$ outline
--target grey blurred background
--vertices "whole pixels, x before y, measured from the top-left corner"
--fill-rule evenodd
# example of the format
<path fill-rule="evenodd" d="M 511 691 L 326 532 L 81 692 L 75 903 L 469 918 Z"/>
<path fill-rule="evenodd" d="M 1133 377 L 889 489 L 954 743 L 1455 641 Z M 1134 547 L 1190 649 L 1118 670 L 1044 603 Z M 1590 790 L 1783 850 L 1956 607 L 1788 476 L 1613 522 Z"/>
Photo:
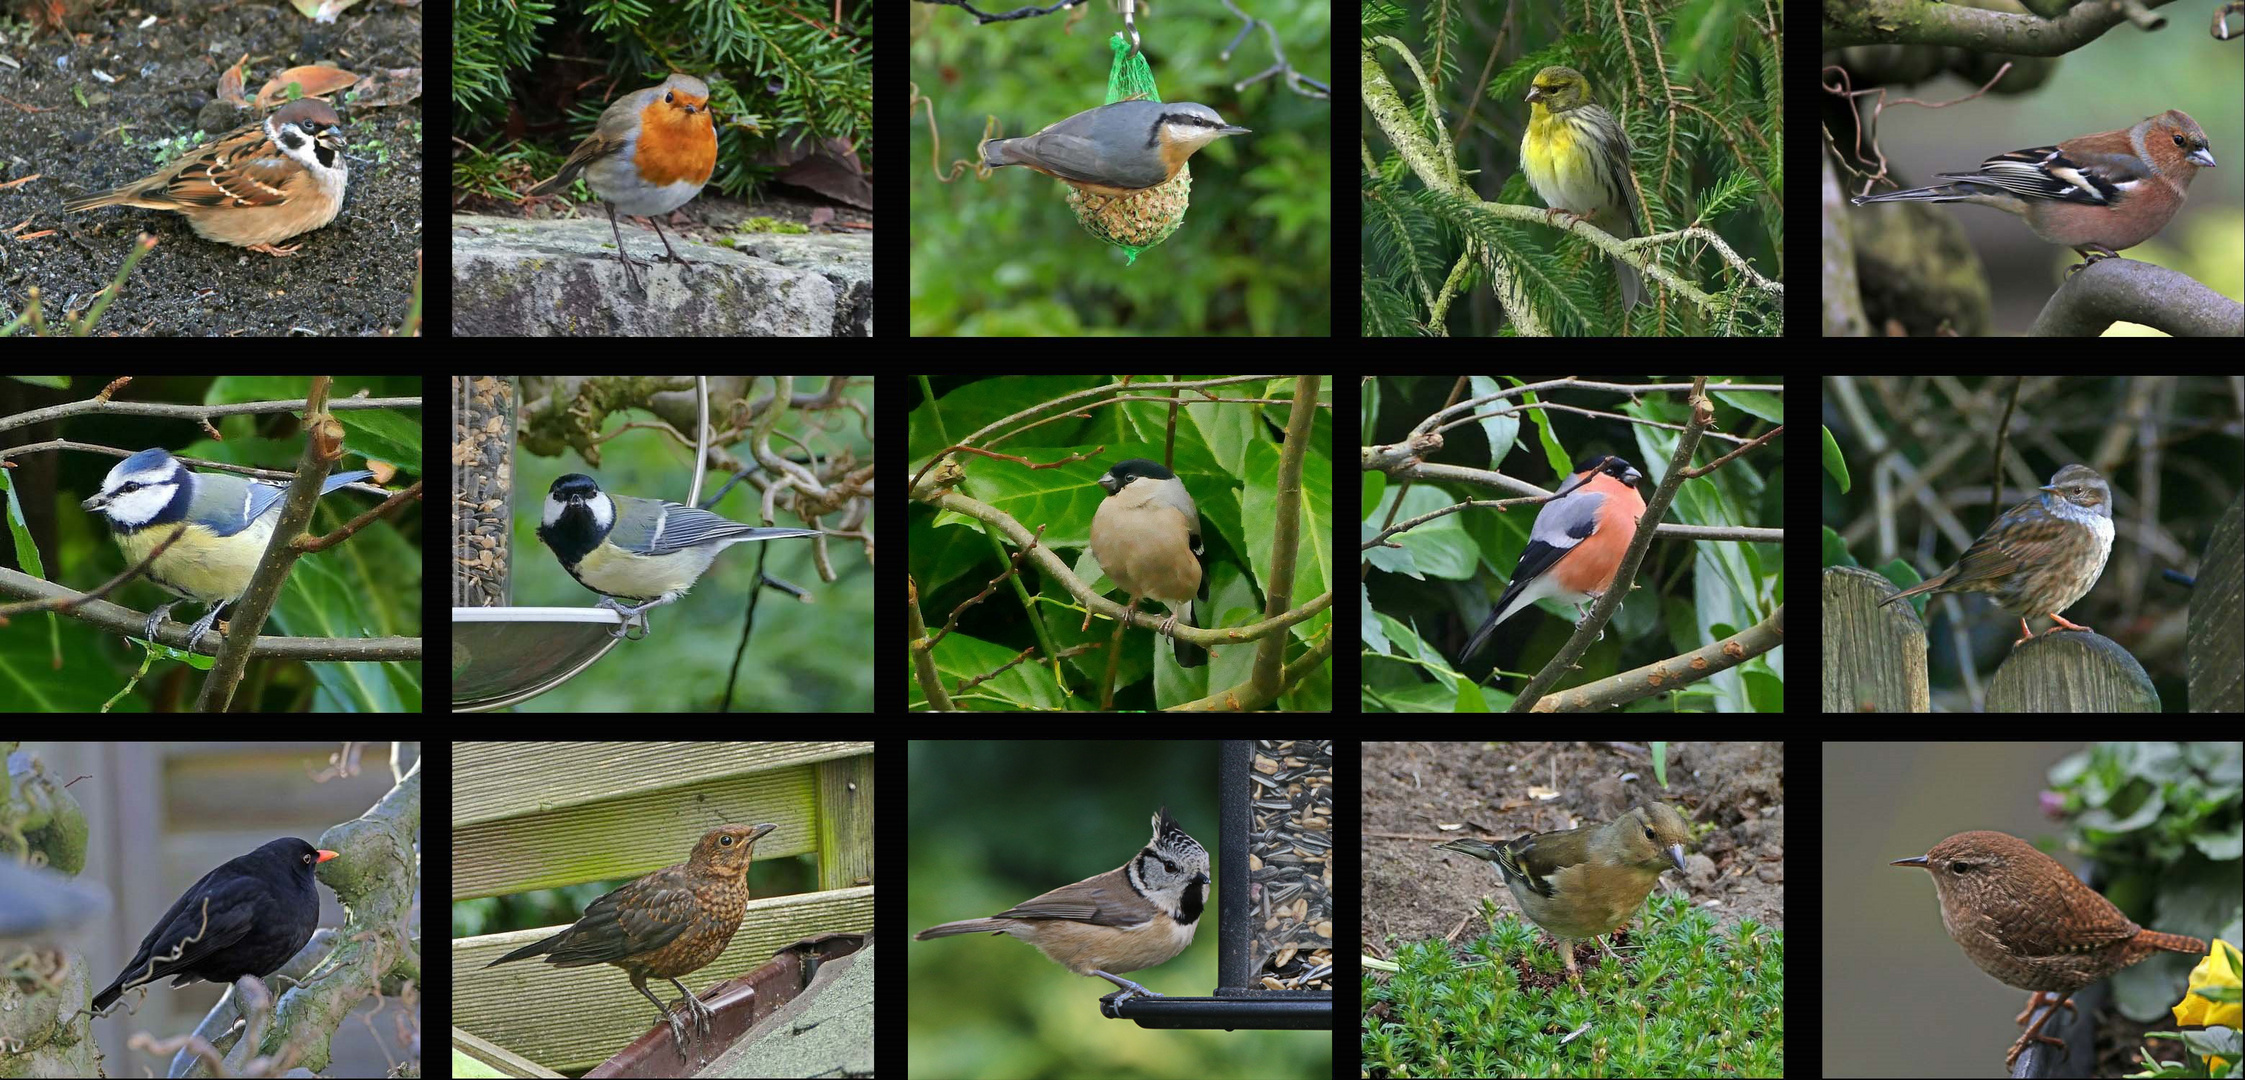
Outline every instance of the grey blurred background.
<path fill-rule="evenodd" d="M 77 879 L 83 887 L 105 890 L 111 899 L 106 916 L 89 921 L 72 938 L 84 967 L 70 976 L 85 979 L 84 994 L 106 985 L 131 959 L 140 940 L 182 892 L 213 868 L 279 837 L 294 836 L 318 845 L 325 830 L 368 813 L 393 787 L 389 757 L 394 752 L 401 771 L 420 758 L 420 744 L 234 740 L 209 742 L 23 742 L 8 759 L 12 773 L 50 776 L 74 804 L 52 808 L 55 820 L 84 830 L 85 869 Z M 168 1037 L 191 1030 L 227 988 L 204 981 L 173 989 L 168 979 L 124 994 L 122 1009 L 90 1024 L 110 1075 L 163 1075 L 172 1055 L 131 1049 L 126 1041 L 138 1032 Z M 380 1076 L 400 1061 L 417 1060 L 418 1012 L 396 1000 L 368 999 L 335 1031 L 329 1075 Z M 345 914 L 330 887 L 319 885 L 320 927 L 342 927 Z M 419 904 L 411 906 L 417 931 Z M 381 1010 L 393 1020 L 375 1022 Z"/>
<path fill-rule="evenodd" d="M 1888 866 L 1893 860 L 1918 856 L 1950 834 L 1983 829 L 2009 833 L 2041 848 L 2078 873 L 2084 861 L 2055 844 L 2068 828 L 2039 811 L 2051 768 L 2088 744 L 2062 743 L 1828 743 L 1824 745 L 1823 1075 L 2003 1076 L 2003 1056 L 2022 1029 L 2013 1022 L 2029 996 L 1986 975 L 1947 937 L 1933 885 L 1923 868 Z M 2191 957 L 2160 957 L 2139 967 L 2168 966 L 2178 989 Z M 2209 937 L 2202 929 L 2154 922 L 2152 929 Z"/>

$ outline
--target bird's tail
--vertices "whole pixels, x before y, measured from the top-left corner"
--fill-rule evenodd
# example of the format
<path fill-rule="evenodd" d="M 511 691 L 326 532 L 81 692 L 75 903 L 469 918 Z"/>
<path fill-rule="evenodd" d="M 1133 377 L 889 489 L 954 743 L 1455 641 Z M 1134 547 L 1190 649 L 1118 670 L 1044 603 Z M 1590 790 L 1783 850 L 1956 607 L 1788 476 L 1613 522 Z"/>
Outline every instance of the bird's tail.
<path fill-rule="evenodd" d="M 532 943 L 507 954 L 487 964 L 486 968 L 500 964 L 545 953 L 554 939 L 549 937 Z"/>
<path fill-rule="evenodd" d="M 2207 948 L 2205 942 L 2188 936 L 2145 930 L 2138 933 L 2136 940 L 2155 949 L 2192 954 L 2203 954 Z"/>
<path fill-rule="evenodd" d="M 986 918 L 961 921 L 937 925 L 914 934 L 914 940 L 926 940 L 948 936 L 978 933 L 1005 933 L 1010 921 Z"/>
<path fill-rule="evenodd" d="M 1174 639 L 1174 655 L 1179 666 L 1188 668 L 1204 666 L 1209 658 L 1206 648 L 1178 639 Z M 1197 600 L 1191 606 L 1188 618 L 1185 623 L 1188 627 L 1197 628 L 1203 625 L 1201 608 Z"/>

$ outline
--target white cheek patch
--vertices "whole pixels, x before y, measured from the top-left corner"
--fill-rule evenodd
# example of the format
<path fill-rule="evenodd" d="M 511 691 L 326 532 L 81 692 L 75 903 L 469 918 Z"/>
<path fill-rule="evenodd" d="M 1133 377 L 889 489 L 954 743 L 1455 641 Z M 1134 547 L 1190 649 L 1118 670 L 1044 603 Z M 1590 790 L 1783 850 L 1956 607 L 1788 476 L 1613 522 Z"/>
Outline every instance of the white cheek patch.
<path fill-rule="evenodd" d="M 584 506 L 589 513 L 598 532 L 604 534 L 611 529 L 614 518 L 614 505 L 612 500 L 603 493 L 585 501 Z M 545 501 L 541 522 L 548 527 L 554 526 L 569 507 L 569 503 L 550 494 Z"/>
<path fill-rule="evenodd" d="M 107 509 L 112 519 L 131 527 L 141 527 L 154 519 L 172 499 L 176 490 L 174 485 L 165 484 L 141 488 L 119 497 L 109 503 Z"/>

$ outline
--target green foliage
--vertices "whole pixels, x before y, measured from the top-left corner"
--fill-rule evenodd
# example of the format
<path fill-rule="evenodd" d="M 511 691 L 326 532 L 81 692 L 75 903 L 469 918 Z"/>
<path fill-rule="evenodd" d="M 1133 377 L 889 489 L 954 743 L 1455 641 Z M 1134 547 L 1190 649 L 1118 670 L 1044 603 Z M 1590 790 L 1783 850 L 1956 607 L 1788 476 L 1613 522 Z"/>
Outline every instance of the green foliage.
<path fill-rule="evenodd" d="M 2194 850 L 2214 861 L 2239 860 L 2237 818 L 2240 747 L 2237 743 L 2116 742 L 2095 744 L 2050 768 L 2052 811 L 2073 819 L 2084 854 L 2099 861 L 2172 863 Z"/>
<path fill-rule="evenodd" d="M 1602 957 L 1582 969 L 1582 982 L 1545 985 L 1561 963 L 1533 926 L 1484 901 L 1490 933 L 1464 944 L 1460 955 L 1439 939 L 1400 946 L 1393 978 L 1364 977 L 1360 1042 L 1365 1076 L 1778 1075 L 1784 1073 L 1784 936 L 1748 918 L 1726 929 L 1682 896 L 1655 896 L 1641 920 L 1643 936 L 1632 936 L 1626 964 L 1618 966 Z M 1524 987 L 1518 963 L 1524 955 L 1534 974 Z"/>

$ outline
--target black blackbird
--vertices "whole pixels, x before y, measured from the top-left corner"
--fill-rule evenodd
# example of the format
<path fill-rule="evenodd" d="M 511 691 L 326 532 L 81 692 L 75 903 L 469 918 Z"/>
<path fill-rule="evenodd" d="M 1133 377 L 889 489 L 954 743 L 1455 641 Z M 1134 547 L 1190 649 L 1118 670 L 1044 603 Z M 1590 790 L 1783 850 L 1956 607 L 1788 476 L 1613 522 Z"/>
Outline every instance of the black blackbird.
<path fill-rule="evenodd" d="M 319 909 L 314 872 L 316 865 L 338 855 L 296 838 L 281 838 L 219 866 L 191 886 L 156 923 L 120 976 L 92 999 L 96 1013 L 108 1007 L 125 990 L 171 976 L 175 987 L 199 980 L 229 984 L 243 975 L 266 976 L 278 969 L 307 943 L 316 925 Z"/>

